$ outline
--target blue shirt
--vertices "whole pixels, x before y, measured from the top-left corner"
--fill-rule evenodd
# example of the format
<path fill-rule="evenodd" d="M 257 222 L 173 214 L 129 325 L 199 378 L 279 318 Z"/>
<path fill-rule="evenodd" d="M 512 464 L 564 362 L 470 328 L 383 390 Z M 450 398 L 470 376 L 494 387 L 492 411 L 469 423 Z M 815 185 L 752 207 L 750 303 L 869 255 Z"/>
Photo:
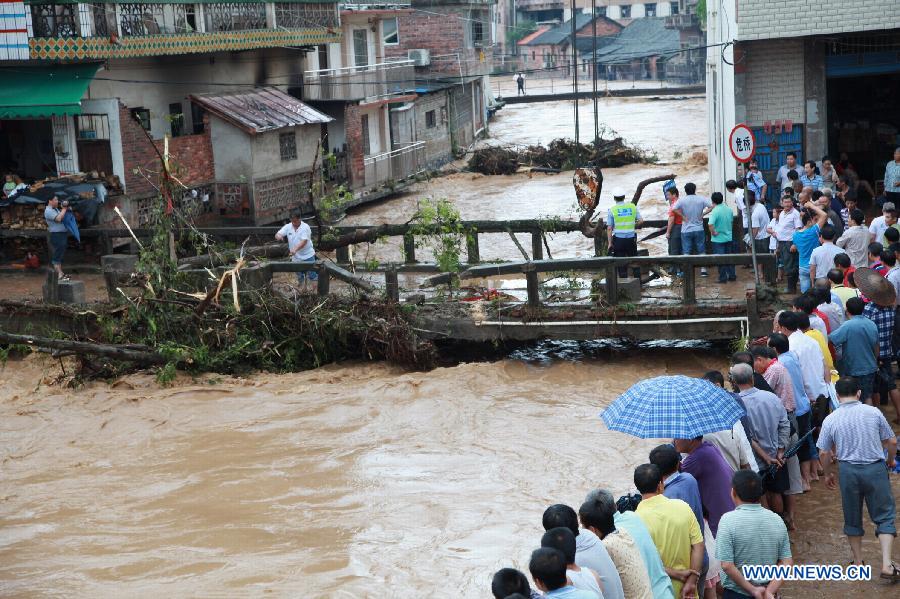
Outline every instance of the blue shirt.
<path fill-rule="evenodd" d="M 895 184 L 900 182 L 900 164 L 891 159 L 886 166 L 884 180 L 884 187 L 885 191 L 895 193 L 900 193 L 900 188 Z"/>
<path fill-rule="evenodd" d="M 64 233 L 68 231 L 65 225 L 62 221 L 56 221 L 55 218 L 62 212 L 57 208 L 53 208 L 49 205 L 45 208 L 44 215 L 45 220 L 47 223 L 49 232 L 52 233 L 62 232 Z"/>
<path fill-rule="evenodd" d="M 577 589 L 573 586 L 568 586 L 568 585 L 552 591 L 548 591 L 544 596 L 548 598 L 573 599 L 597 599 L 596 593 Z"/>
<path fill-rule="evenodd" d="M 812 251 L 819 246 L 819 239 L 820 231 L 818 225 L 816 224 L 811 227 L 802 231 L 798 231 L 793 234 L 792 242 L 797 248 L 799 260 L 799 266 L 803 268 L 808 268 Z"/>
<path fill-rule="evenodd" d="M 702 533 L 704 530 L 704 524 L 701 499 L 698 484 L 695 478 L 691 474 L 684 472 L 677 472 L 664 481 L 664 488 L 663 495 L 670 499 L 680 499 L 686 502 L 690 507 L 694 513 L 698 521 Z"/>
<path fill-rule="evenodd" d="M 875 323 L 864 316 L 860 315 L 851 317 L 827 337 L 836 346 L 842 346 L 841 375 L 846 376 L 864 376 L 876 372 L 878 368 L 874 353 L 874 347 L 879 337 L 879 331 Z"/>
<path fill-rule="evenodd" d="M 763 203 L 765 202 L 765 198 L 761 197 L 761 191 L 766 184 L 762 175 L 759 171 L 750 171 L 746 177 L 746 183 L 747 189 L 753 191 L 758 202 Z"/>
<path fill-rule="evenodd" d="M 644 522 L 634 511 L 621 512 L 614 513 L 614 523 L 617 529 L 621 529 L 627 532 L 633 539 L 641 555 L 646 567 L 654 599 L 674 599 L 674 590 L 671 582 L 671 578 L 667 575 L 657 548 Z"/>
<path fill-rule="evenodd" d="M 882 441 L 894 438 L 894 433 L 881 411 L 877 407 L 866 405 L 858 401 L 842 402 L 839 407 L 824 419 L 817 445 L 820 450 L 835 452 L 838 461 L 859 464 L 868 464 L 881 461 L 885 456 Z"/>
<path fill-rule="evenodd" d="M 795 404 L 795 416 L 801 416 L 810 411 L 810 403 L 804 387 L 802 371 L 798 357 L 791 351 L 778 355 L 778 362 L 784 366 L 789 375 L 791 380 Z"/>
<path fill-rule="evenodd" d="M 798 177 L 804 187 L 810 187 L 814 190 L 820 190 L 823 184 L 823 178 L 819 175 L 815 175 L 811 178 L 807 176 L 805 172 Z"/>

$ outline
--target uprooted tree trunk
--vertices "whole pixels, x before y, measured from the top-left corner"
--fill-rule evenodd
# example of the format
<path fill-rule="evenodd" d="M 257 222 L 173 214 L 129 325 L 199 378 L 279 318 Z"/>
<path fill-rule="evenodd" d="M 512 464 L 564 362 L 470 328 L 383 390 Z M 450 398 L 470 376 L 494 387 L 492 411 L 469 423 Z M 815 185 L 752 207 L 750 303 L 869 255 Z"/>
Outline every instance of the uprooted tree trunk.
<path fill-rule="evenodd" d="M 606 224 L 601 218 L 595 223 L 590 222 L 595 212 L 597 202 L 595 201 L 592 207 L 588 208 L 579 220 L 579 226 L 581 231 L 586 237 L 593 238 L 600 234 L 604 233 L 606 229 Z M 675 174 L 667 174 L 646 179 L 641 181 L 638 185 L 631 201 L 637 205 L 645 187 L 650 184 L 674 179 Z M 596 199 L 599 199 L 602 188 L 603 180 L 602 174 L 597 168 L 597 174 L 598 182 L 596 192 Z"/>

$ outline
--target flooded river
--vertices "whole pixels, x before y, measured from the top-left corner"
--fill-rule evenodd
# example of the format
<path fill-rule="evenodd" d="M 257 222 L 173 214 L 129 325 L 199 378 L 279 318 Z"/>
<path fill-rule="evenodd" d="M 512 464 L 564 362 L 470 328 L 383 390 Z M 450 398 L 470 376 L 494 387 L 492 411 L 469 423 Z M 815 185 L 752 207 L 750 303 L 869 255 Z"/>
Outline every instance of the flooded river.
<path fill-rule="evenodd" d="M 725 367 L 722 354 L 695 347 L 625 349 L 560 343 L 542 346 L 493 363 L 466 363 L 425 373 L 406 373 L 381 364 L 343 364 L 303 373 L 235 379 L 208 375 L 160 389 L 150 375 L 133 375 L 110 384 L 96 383 L 74 391 L 58 384 L 58 361 L 33 356 L 4 365 L 0 376 L 0 596 L 19 597 L 487 597 L 490 574 L 503 565 L 527 569 L 527 556 L 539 542 L 541 513 L 549 503 L 564 502 L 577 507 L 587 491 L 600 484 L 619 494 L 631 489 L 631 472 L 654 444 L 605 430 L 596 414 L 639 378 L 674 373 L 693 375 Z M 415 198 L 433 194 L 452 198 L 466 218 L 573 216 L 570 176 L 481 178 L 461 174 L 431 182 L 399 199 L 369 207 L 348 217 L 351 223 L 396 222 L 414 212 Z M 705 120 L 698 100 L 659 102 L 613 101 L 605 109 L 625 116 L 620 132 L 648 140 L 661 139 L 684 107 L 683 135 L 677 136 L 685 152 L 705 140 Z M 792 538 L 803 562 L 846 563 L 836 496 L 817 489 L 801 499 L 801 532 Z M 549 119 L 572 105 L 508 106 L 492 126 L 495 133 L 511 139 L 558 134 Z M 787 597 L 896 597 L 876 583 L 788 588 Z M 636 166 L 608 171 L 607 183 L 632 187 L 635 181 L 670 168 L 704 186 L 704 169 L 679 163 L 672 166 Z M 588 240 L 559 236 L 560 252 L 590 252 Z M 482 246 L 483 257 L 507 251 L 499 244 Z M 647 111 L 641 118 L 627 119 L 631 105 Z M 864 546 L 870 564 L 876 554 L 870 538 Z"/>

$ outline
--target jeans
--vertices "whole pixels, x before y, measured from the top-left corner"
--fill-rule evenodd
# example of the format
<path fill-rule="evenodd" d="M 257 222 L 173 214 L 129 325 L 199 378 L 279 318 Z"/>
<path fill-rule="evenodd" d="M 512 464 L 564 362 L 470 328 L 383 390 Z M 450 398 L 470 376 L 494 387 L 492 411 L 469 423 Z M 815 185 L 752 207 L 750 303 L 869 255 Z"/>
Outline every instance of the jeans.
<path fill-rule="evenodd" d="M 732 263 L 731 265 L 722 265 L 718 266 L 718 282 L 722 283 L 736 280 L 736 272 L 735 267 Z M 725 242 L 714 242 L 711 243 L 712 249 L 712 253 L 716 255 L 722 255 L 731 253 L 733 245 L 731 241 Z"/>
<path fill-rule="evenodd" d="M 863 536 L 862 510 L 864 500 L 871 519 L 876 524 L 876 534 L 897 534 L 894 522 L 896 511 L 887 466 L 882 460 L 868 464 L 854 464 L 847 462 L 839 462 L 839 482 L 844 520 L 844 533 L 848 536 Z"/>
<path fill-rule="evenodd" d="M 316 281 L 318 277 L 318 273 L 314 270 L 309 271 L 302 271 L 296 273 L 298 282 L 300 285 L 304 284 L 306 280 L 312 281 Z M 304 262 L 311 263 L 316 261 L 316 256 L 311 256 L 313 257 L 299 259 L 300 262 Z"/>
<path fill-rule="evenodd" d="M 683 255 L 705 255 L 705 234 L 704 230 L 685 232 L 682 230 L 681 236 L 682 242 L 682 249 Z"/>
<path fill-rule="evenodd" d="M 803 293 L 807 292 L 811 288 L 810 271 L 809 266 L 804 267 L 799 265 L 798 269 L 799 277 L 800 292 Z"/>

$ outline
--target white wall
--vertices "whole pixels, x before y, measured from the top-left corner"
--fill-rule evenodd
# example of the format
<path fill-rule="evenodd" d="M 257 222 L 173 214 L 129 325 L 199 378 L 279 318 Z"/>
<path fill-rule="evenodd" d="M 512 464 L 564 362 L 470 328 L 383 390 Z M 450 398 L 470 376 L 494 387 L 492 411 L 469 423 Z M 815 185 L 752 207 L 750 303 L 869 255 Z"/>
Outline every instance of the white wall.
<path fill-rule="evenodd" d="M 292 160 L 281 160 L 279 138 L 282 133 L 290 133 L 292 129 L 282 129 L 252 136 L 253 174 L 254 180 L 265 179 L 310 170 L 313 162 L 320 131 L 319 125 L 307 125 L 293 128 L 296 137 L 297 153 L 297 158 Z"/>
<path fill-rule="evenodd" d="M 779 38 L 791 38 L 803 36 L 892 29 L 900 27 L 900 1 L 895 0 L 795 0 L 789 3 L 791 15 L 797 18 L 778 18 L 784 15 L 786 4 L 784 0 L 739 0 L 738 23 L 739 38 L 743 41 Z"/>
<path fill-rule="evenodd" d="M 254 144 L 249 143 L 248 135 L 243 131 L 216 117 L 210 116 L 210 131 L 213 154 L 215 177 L 217 181 L 234 183 L 241 182 L 251 183 L 253 174 L 253 158 Z"/>
<path fill-rule="evenodd" d="M 721 46 L 707 48 L 706 73 L 706 94 L 708 121 L 709 143 L 708 147 L 710 192 L 720 191 L 725 194 L 724 182 L 737 176 L 737 164 L 727 145 L 727 136 L 736 123 L 734 57 L 733 47 L 729 46 L 723 54 Z M 719 7 L 714 3 L 708 3 L 707 27 L 707 43 L 711 45 L 730 41 L 729 33 L 736 30 L 734 0 L 723 0 Z"/>
<path fill-rule="evenodd" d="M 123 158 L 121 134 L 119 119 L 119 108 L 117 100 L 113 99 L 105 99 L 101 100 L 82 100 L 82 113 L 87 114 L 104 114 L 107 116 L 109 129 L 111 154 L 112 158 L 113 173 L 118 176 L 121 181 L 126 181 L 124 162 Z"/>

